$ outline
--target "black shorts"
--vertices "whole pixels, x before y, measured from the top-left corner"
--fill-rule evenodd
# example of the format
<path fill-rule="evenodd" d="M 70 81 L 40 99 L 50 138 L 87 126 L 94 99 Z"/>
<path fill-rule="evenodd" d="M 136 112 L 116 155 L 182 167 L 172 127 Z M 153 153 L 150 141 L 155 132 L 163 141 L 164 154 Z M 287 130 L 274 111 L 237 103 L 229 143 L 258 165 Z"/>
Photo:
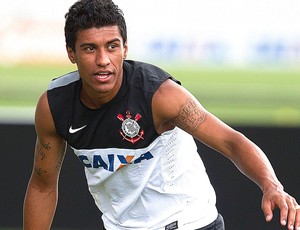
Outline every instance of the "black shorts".
<path fill-rule="evenodd" d="M 197 230 L 225 230 L 225 227 L 223 217 L 219 214 L 216 220 L 210 224 L 202 228 L 196 229 Z"/>

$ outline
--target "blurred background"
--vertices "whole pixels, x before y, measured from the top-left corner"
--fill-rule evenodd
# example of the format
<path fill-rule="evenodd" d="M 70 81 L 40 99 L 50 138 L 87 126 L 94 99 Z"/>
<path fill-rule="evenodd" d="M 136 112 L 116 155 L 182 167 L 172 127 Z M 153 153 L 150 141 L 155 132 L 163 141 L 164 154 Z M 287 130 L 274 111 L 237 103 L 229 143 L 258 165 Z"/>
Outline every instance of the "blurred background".
<path fill-rule="evenodd" d="M 115 0 L 124 12 L 128 25 L 129 59 L 147 61 L 160 66 L 180 80 L 200 101 L 208 109 L 230 124 L 299 125 L 300 119 L 299 99 L 300 95 L 299 85 L 300 79 L 300 2 L 296 0 L 282 1 L 284 0 L 220 1 L 189 0 L 183 1 L 153 0 L 149 1 L 127 0 Z M 76 68 L 69 63 L 65 50 L 64 33 L 64 15 L 73 1 L 69 0 L 59 1 L 32 1 L 18 0 L 0 4 L 0 51 L 0 119 L 32 122 L 33 111 L 36 101 L 51 79 Z"/>
<path fill-rule="evenodd" d="M 223 1 L 217 0 L 206 1 L 202 0 L 114 0 L 124 12 L 128 27 L 129 59 L 149 62 L 158 65 L 182 82 L 185 87 L 191 91 L 208 110 L 235 128 L 242 131 L 266 151 L 283 181 L 287 181 L 287 186 L 294 195 L 299 197 L 299 183 L 292 180 L 300 175 L 298 168 L 299 162 L 300 90 L 300 0 L 248 0 L 244 1 L 234 0 Z M 65 49 L 64 34 L 64 15 L 74 0 L 38 0 L 0 1 L 0 116 L 1 160 L 0 183 L 6 186 L 1 192 L 0 228 L 20 228 L 21 224 L 22 201 L 31 169 L 35 137 L 33 121 L 35 105 L 41 93 L 45 91 L 50 80 L 76 69 L 68 60 Z M 219 208 L 228 221 L 229 229 L 272 229 L 281 229 L 277 224 L 264 226 L 259 204 L 260 194 L 257 188 L 233 169 L 231 164 L 220 159 L 217 154 L 198 143 L 202 158 L 207 162 L 207 169 L 220 197 Z M 98 212 L 87 209 L 93 205 L 86 188 L 79 190 L 77 183 L 84 181 L 83 173 L 70 169 L 82 167 L 70 153 L 70 158 L 64 167 L 65 172 L 62 177 L 61 204 L 54 224 L 55 228 L 74 229 L 96 229 L 90 219 L 97 220 L 95 226 L 99 225 Z M 230 199 L 244 200 L 253 198 L 253 211 L 259 217 L 237 218 L 243 208 Z M 75 197 L 63 197 L 72 189 L 76 188 Z M 248 191 L 245 196 L 233 191 L 237 188 L 241 191 Z M 77 216 L 85 216 L 90 220 L 80 222 Z M 72 204 L 75 199 L 79 202 L 77 210 Z M 60 221 L 70 218 L 70 222 Z M 83 227 L 82 222 L 90 223 Z M 73 179 L 76 171 L 77 180 Z M 233 207 L 238 207 L 235 213 Z M 259 221 L 254 224 L 253 219 Z"/>

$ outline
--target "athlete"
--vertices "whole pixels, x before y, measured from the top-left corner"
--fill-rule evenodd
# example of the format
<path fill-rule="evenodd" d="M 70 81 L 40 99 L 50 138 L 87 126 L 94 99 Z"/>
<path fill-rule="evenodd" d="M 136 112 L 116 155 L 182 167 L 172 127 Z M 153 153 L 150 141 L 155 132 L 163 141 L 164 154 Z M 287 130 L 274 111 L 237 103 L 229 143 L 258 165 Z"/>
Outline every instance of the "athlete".
<path fill-rule="evenodd" d="M 225 229 L 223 219 L 216 207 L 216 196 L 199 155 L 193 137 L 221 153 L 232 161 L 238 169 L 259 186 L 263 193 L 262 206 L 266 221 L 271 221 L 275 207 L 280 209 L 280 224 L 290 229 L 300 229 L 300 209 L 295 199 L 285 192 L 282 185 L 278 180 L 267 158 L 261 149 L 240 133 L 232 129 L 202 107 L 200 103 L 170 75 L 158 67 L 140 62 L 125 60 L 128 52 L 126 25 L 122 11 L 110 0 L 82 0 L 73 4 L 66 15 L 65 33 L 67 52 L 70 61 L 77 65 L 78 70 L 53 80 L 45 93 L 41 95 L 36 110 L 35 122 L 37 135 L 34 164 L 24 203 L 24 229 L 50 229 L 58 199 L 58 180 L 67 144 L 72 148 L 84 166 L 89 188 L 97 206 L 103 214 L 102 219 L 106 230 L 145 229 L 190 230 L 194 229 L 219 230 Z"/>

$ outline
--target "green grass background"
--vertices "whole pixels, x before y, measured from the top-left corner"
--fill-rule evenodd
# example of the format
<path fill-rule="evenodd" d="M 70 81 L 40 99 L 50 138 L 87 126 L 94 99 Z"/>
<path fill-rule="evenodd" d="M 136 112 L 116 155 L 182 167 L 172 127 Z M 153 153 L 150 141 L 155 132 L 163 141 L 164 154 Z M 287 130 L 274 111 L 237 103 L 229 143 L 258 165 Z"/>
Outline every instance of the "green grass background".
<path fill-rule="evenodd" d="M 232 125 L 271 126 L 300 126 L 300 69 L 278 68 L 203 68 L 185 67 L 180 69 L 174 66 L 165 66 L 164 69 L 182 82 L 183 86 L 190 90 L 201 103 L 205 107 L 211 112 L 227 123 Z M 40 95 L 46 88 L 51 79 L 59 76 L 76 69 L 74 65 L 67 65 L 41 64 L 37 65 L 29 64 L 20 65 L 0 66 L 0 120 L 13 119 L 17 121 L 32 119 L 35 105 Z"/>

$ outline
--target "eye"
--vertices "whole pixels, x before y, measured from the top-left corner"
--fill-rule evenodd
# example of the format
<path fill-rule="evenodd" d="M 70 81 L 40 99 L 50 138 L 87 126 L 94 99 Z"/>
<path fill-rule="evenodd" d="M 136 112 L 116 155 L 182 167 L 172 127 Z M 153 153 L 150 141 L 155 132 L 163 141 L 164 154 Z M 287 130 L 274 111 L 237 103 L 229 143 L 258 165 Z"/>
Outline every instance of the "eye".
<path fill-rule="evenodd" d="M 87 46 L 83 49 L 87 52 L 93 52 L 95 49 L 95 47 L 93 46 Z"/>
<path fill-rule="evenodd" d="M 114 51 L 112 50 L 114 50 L 118 47 L 117 44 L 116 44 L 112 43 L 114 44 L 109 44 L 108 46 L 108 50 Z"/>

